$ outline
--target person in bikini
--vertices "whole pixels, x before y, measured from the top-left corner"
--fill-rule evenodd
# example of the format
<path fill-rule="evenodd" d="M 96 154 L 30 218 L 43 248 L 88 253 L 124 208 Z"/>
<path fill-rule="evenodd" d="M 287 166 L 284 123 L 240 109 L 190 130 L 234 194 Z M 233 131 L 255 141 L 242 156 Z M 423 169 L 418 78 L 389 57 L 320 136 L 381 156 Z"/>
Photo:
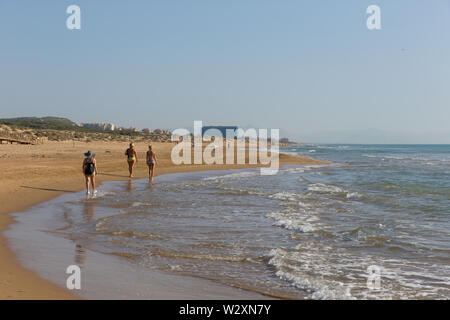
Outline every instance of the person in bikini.
<path fill-rule="evenodd" d="M 83 161 L 82 168 L 83 174 L 85 175 L 86 187 L 86 194 L 89 194 L 89 181 L 91 182 L 92 188 L 92 193 L 96 195 L 95 182 L 95 175 L 97 175 L 98 174 L 96 161 L 95 158 L 95 154 L 94 154 L 90 151 L 89 151 L 84 154 L 85 158 Z"/>
<path fill-rule="evenodd" d="M 150 144 L 149 146 L 149 150 L 147 151 L 146 158 L 147 164 L 149 168 L 149 179 L 150 183 L 153 183 L 154 168 L 157 164 L 157 160 L 155 152 L 152 150 L 152 146 Z"/>
<path fill-rule="evenodd" d="M 134 166 L 137 162 L 138 160 L 137 153 L 135 150 L 133 142 L 132 144 L 131 142 L 129 147 L 125 152 L 126 157 L 127 155 L 127 161 L 129 168 L 129 176 L 130 178 L 134 176 L 133 175 Z"/>

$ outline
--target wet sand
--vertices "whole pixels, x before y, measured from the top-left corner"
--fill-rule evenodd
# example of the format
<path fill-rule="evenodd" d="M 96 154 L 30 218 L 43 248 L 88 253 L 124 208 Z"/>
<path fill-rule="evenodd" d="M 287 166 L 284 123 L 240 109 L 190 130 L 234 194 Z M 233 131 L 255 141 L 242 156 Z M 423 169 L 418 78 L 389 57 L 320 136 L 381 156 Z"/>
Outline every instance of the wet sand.
<path fill-rule="evenodd" d="M 127 145 L 123 143 L 111 142 L 97 142 L 87 143 L 71 141 L 67 142 L 50 142 L 46 144 L 37 146 L 21 145 L 0 145 L 0 163 L 2 169 L 0 173 L 0 232 L 5 231 L 14 220 L 8 213 L 23 211 L 29 207 L 48 200 L 65 193 L 81 191 L 84 187 L 84 178 L 81 172 L 81 164 L 84 152 L 91 150 L 96 153 L 99 168 L 98 182 L 110 180 L 128 180 L 128 170 L 124 154 Z M 10 249 L 7 240 L 0 236 L 0 299 L 77 299 L 79 298 L 64 288 L 55 285 L 41 278 L 34 273 L 22 267 L 15 255 Z M 173 143 L 152 143 L 159 159 L 159 165 L 156 169 L 156 175 L 168 173 L 207 170 L 238 169 L 242 168 L 255 167 L 255 165 L 186 165 L 174 166 L 169 158 Z M 146 144 L 137 142 L 136 146 L 140 162 L 136 165 L 135 178 L 146 178 L 148 170 L 145 161 Z M 320 164 L 314 160 L 287 155 L 280 155 L 280 164 Z M 217 289 L 217 297 L 234 296 L 234 290 L 224 293 Z M 164 297 L 169 298 L 173 297 L 168 293 Z"/>

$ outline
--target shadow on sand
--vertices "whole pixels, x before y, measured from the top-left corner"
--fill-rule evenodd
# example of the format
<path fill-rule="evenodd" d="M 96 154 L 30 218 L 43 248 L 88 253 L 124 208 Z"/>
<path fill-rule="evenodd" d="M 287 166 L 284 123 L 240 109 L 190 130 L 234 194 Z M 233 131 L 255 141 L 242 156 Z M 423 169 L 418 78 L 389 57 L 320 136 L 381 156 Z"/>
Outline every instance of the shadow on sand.
<path fill-rule="evenodd" d="M 43 188 L 27 186 L 21 186 L 19 187 L 25 188 L 37 190 L 47 191 L 60 192 L 70 193 L 77 192 L 76 190 L 63 190 L 59 189 Z"/>

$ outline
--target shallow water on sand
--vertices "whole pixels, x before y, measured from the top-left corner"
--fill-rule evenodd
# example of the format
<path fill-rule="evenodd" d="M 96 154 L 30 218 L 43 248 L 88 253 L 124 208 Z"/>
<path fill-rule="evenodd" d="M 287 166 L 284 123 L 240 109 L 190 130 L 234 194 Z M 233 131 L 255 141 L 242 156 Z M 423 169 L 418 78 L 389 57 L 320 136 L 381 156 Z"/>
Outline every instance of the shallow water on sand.
<path fill-rule="evenodd" d="M 310 145 L 283 150 L 291 153 L 332 160 L 334 164 L 322 166 L 283 167 L 275 176 L 261 176 L 258 170 L 240 170 L 224 172 L 205 172 L 160 176 L 152 187 L 144 180 L 105 183 L 96 198 L 70 195 L 65 201 L 54 202 L 48 210 L 53 215 L 45 227 L 45 232 L 69 239 L 82 248 L 123 257 L 129 264 L 137 265 L 144 270 L 162 270 L 169 273 L 209 279 L 231 286 L 280 297 L 324 299 L 421 299 L 450 298 L 450 245 L 448 241 L 450 229 L 450 155 L 448 146 L 385 146 Z M 81 254 L 78 263 L 84 263 Z"/>

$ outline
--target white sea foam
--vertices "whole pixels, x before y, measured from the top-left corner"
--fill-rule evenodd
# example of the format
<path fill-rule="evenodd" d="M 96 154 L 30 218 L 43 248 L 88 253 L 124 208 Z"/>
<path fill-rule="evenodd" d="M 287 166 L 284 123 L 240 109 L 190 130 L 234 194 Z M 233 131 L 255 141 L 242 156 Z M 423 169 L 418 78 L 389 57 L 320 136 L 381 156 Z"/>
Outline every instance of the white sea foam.
<path fill-rule="evenodd" d="M 351 146 L 344 145 L 334 146 L 318 145 L 312 145 L 309 147 L 313 147 L 321 149 L 339 150 L 343 150 L 351 148 L 349 147 Z"/>
<path fill-rule="evenodd" d="M 268 198 L 271 198 L 280 200 L 284 200 L 293 201 L 298 200 L 301 196 L 301 195 L 297 193 L 285 192 L 280 192 L 273 194 Z"/>
<path fill-rule="evenodd" d="M 337 281 L 329 281 L 320 276 L 315 276 L 307 273 L 304 268 L 298 267 L 289 261 L 297 261 L 301 264 L 305 265 L 307 270 L 309 262 L 307 257 L 303 260 L 299 254 L 291 252 L 282 248 L 278 248 L 270 251 L 268 256 L 270 257 L 269 264 L 275 267 L 277 276 L 281 279 L 289 282 L 296 287 L 309 292 L 309 299 L 348 299 L 352 297 L 347 294 L 347 290 L 343 284 Z"/>
<path fill-rule="evenodd" d="M 97 192 L 95 194 L 91 192 L 90 196 L 89 194 L 90 199 L 102 198 L 108 196 L 115 195 L 115 193 L 113 192 L 96 189 Z"/>
<path fill-rule="evenodd" d="M 301 209 L 300 207 L 298 212 L 291 212 L 287 211 L 283 212 L 272 212 L 266 216 L 275 220 L 275 225 L 290 230 L 298 230 L 305 233 L 309 232 L 313 232 L 317 230 L 320 225 L 318 222 L 319 218 L 316 216 L 307 212 L 306 210 L 300 211 Z"/>
<path fill-rule="evenodd" d="M 147 203 L 139 202 L 133 202 L 131 206 L 132 207 L 136 207 L 145 206 L 146 204 Z"/>
<path fill-rule="evenodd" d="M 234 192 L 242 194 L 257 195 L 267 195 L 267 193 L 256 191 L 245 189 L 236 188 L 220 185 L 221 186 L 217 186 L 217 189 Z"/>
<path fill-rule="evenodd" d="M 170 270 L 173 271 L 182 271 L 182 269 L 180 265 L 169 265 Z"/>
<path fill-rule="evenodd" d="M 318 183 L 308 186 L 308 190 L 311 191 L 329 193 L 346 193 L 347 191 L 339 187 L 327 184 L 321 183 Z"/>
<path fill-rule="evenodd" d="M 357 192 L 348 192 L 346 196 L 347 199 L 357 199 L 361 198 L 361 194 Z"/>
<path fill-rule="evenodd" d="M 290 168 L 280 169 L 279 172 L 282 173 L 294 173 L 292 174 L 299 173 L 303 173 L 311 170 L 325 167 L 330 166 L 329 164 L 319 164 L 317 165 L 306 165 L 299 167 Z"/>
<path fill-rule="evenodd" d="M 391 154 L 361 154 L 362 157 L 371 158 L 375 158 L 383 160 L 405 161 L 414 162 L 420 162 L 421 164 L 430 165 L 436 165 L 443 162 L 443 163 L 450 162 L 450 158 L 432 157 L 428 157 L 420 155 L 411 155 L 411 156 Z"/>
<path fill-rule="evenodd" d="M 450 292 L 448 288 L 450 284 L 450 266 L 437 265 L 429 266 L 426 262 L 412 261 L 397 258 L 386 258 L 369 255 L 361 256 L 349 253 L 343 249 L 336 249 L 319 242 L 307 242 L 292 248 L 279 248 L 271 250 L 269 254 L 269 264 L 274 267 L 277 276 L 297 287 L 309 292 L 311 299 L 344 299 L 348 298 L 367 299 L 414 299 L 426 297 L 447 297 Z M 372 265 L 378 266 L 381 283 L 380 290 L 369 290 L 366 285 L 369 276 L 367 268 Z"/>
<path fill-rule="evenodd" d="M 220 176 L 216 176 L 204 178 L 203 181 L 215 181 L 227 179 L 239 179 L 249 177 L 253 177 L 258 175 L 261 173 L 258 171 L 245 171 L 243 172 L 233 173 Z"/>
<path fill-rule="evenodd" d="M 307 168 L 301 167 L 303 168 L 292 168 L 280 170 L 280 172 L 285 173 L 303 173 L 309 169 Z"/>

